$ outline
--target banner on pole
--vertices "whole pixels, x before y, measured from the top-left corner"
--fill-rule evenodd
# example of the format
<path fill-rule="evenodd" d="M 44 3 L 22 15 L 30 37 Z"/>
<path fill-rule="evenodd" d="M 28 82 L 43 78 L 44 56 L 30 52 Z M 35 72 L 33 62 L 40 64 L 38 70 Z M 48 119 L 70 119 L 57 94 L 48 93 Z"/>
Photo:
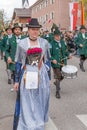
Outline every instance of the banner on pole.
<path fill-rule="evenodd" d="M 76 29 L 78 17 L 78 2 L 72 2 L 70 3 L 69 4 L 69 9 L 70 23 L 70 30 L 72 31 Z"/>

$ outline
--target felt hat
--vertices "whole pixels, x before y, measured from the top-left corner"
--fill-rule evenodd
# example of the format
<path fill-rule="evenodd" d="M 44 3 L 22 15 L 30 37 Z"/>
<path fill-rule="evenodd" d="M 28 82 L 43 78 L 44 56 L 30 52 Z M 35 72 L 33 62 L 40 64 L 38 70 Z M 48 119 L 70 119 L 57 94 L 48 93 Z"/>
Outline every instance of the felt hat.
<path fill-rule="evenodd" d="M 81 25 L 80 30 L 82 29 L 86 29 L 84 25 Z"/>
<path fill-rule="evenodd" d="M 26 26 L 29 28 L 41 28 L 43 26 L 41 26 L 36 18 L 31 18 L 31 20 L 30 20 L 28 25 Z"/>
<path fill-rule="evenodd" d="M 18 23 L 15 23 L 12 29 L 13 32 L 15 28 L 20 28 L 22 32 L 23 27 Z"/>
<path fill-rule="evenodd" d="M 61 33 L 58 29 L 59 28 L 55 28 L 54 35 L 59 35 L 60 37 Z"/>
<path fill-rule="evenodd" d="M 5 31 L 7 31 L 9 29 L 13 30 L 12 29 L 9 25 L 8 27 L 6 27 Z"/>

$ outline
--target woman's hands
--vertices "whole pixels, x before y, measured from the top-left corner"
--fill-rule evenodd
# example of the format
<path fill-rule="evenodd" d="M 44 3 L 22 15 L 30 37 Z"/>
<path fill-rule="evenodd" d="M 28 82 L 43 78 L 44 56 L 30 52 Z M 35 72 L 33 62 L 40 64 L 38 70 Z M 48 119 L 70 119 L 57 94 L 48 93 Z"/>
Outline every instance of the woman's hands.
<path fill-rule="evenodd" d="M 14 86 L 14 90 L 17 91 L 18 91 L 19 83 L 15 83 Z"/>
<path fill-rule="evenodd" d="M 57 61 L 56 60 L 52 60 L 53 64 L 57 64 Z"/>

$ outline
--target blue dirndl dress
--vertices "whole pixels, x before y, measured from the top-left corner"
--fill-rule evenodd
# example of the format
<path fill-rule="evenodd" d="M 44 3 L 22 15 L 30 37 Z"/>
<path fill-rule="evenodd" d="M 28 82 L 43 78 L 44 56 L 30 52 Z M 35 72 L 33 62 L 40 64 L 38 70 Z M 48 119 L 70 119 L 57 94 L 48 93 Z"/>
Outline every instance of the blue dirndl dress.
<path fill-rule="evenodd" d="M 16 64 L 16 68 L 17 74 L 20 70 L 20 82 L 19 89 L 17 93 L 17 97 L 15 109 L 14 119 L 13 126 L 13 130 L 44 130 L 44 123 L 48 121 L 49 103 L 50 91 L 50 87 L 49 78 L 44 62 L 42 65 L 39 71 L 39 84 L 37 89 L 27 89 L 26 90 L 23 76 L 24 77 L 25 70 L 23 68 L 21 71 L 21 64 L 17 62 Z M 37 70 L 37 68 L 36 66 L 26 65 L 25 63 L 27 71 L 33 71 L 33 72 Z"/>

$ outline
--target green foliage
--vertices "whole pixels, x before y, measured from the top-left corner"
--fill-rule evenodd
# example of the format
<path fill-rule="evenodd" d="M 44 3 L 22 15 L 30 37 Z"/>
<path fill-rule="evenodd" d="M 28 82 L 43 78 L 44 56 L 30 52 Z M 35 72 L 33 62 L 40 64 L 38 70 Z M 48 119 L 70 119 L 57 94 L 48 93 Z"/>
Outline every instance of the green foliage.
<path fill-rule="evenodd" d="M 4 14 L 3 10 L 0 10 L 0 31 L 2 29 L 3 19 L 3 14 Z"/>
<path fill-rule="evenodd" d="M 84 0 L 84 7 L 85 15 L 85 19 L 87 19 L 87 0 Z M 78 0 L 78 1 L 80 4 L 82 0 Z"/>
<path fill-rule="evenodd" d="M 84 3 L 87 4 L 87 0 L 84 0 Z"/>

